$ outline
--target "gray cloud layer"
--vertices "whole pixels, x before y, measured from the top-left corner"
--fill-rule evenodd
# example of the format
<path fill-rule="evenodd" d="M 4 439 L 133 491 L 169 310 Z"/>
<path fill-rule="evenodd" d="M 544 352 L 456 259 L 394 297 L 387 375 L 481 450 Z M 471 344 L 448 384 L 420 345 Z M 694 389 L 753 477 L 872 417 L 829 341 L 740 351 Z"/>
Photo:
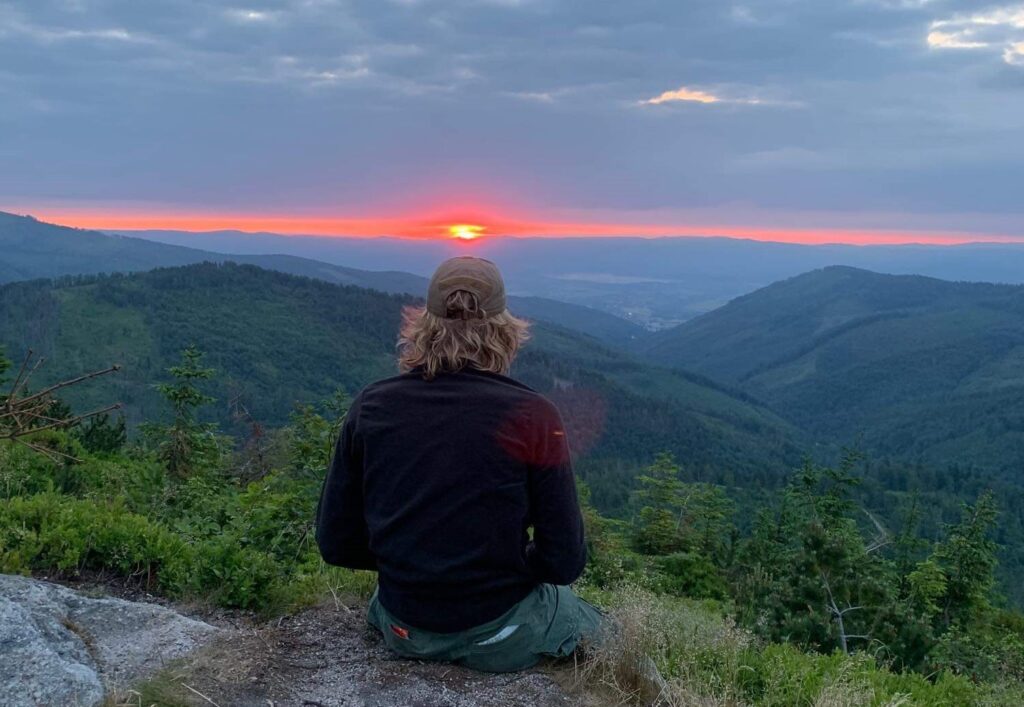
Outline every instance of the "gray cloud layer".
<path fill-rule="evenodd" d="M 587 209 L 711 208 L 727 216 L 733 203 L 763 209 L 1024 215 L 1024 4 L 915 0 L 629 0 L 291 0 L 226 3 L 197 0 L 0 0 L 0 196 L 8 199 L 137 200 L 229 209 L 357 208 L 369 204 L 419 202 L 478 192 L 540 207 Z"/>

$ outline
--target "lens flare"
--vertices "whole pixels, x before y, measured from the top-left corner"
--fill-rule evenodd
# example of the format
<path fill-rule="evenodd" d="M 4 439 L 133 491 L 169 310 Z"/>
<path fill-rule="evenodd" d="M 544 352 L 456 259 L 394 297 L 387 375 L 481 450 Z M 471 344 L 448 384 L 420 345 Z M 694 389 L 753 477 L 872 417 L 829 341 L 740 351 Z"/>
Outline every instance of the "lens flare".
<path fill-rule="evenodd" d="M 448 227 L 448 233 L 453 238 L 463 240 L 473 240 L 482 236 L 486 229 L 484 226 L 471 224 L 453 224 Z"/>

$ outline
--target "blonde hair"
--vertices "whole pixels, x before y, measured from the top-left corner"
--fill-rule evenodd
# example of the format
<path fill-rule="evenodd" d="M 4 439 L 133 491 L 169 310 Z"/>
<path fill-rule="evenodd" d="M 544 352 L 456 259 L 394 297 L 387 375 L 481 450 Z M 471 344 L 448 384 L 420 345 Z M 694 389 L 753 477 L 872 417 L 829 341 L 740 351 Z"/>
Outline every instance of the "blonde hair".
<path fill-rule="evenodd" d="M 442 318 L 431 313 L 424 307 L 406 307 L 403 311 L 403 319 L 398 341 L 398 361 L 400 370 L 404 373 L 422 365 L 425 379 L 432 379 L 441 371 L 458 371 L 468 366 L 481 370 L 507 375 L 519 347 L 529 338 L 528 323 L 512 315 L 506 311 L 488 316 L 480 307 L 476 296 L 460 289 L 450 294 L 445 302 L 448 317 Z"/>

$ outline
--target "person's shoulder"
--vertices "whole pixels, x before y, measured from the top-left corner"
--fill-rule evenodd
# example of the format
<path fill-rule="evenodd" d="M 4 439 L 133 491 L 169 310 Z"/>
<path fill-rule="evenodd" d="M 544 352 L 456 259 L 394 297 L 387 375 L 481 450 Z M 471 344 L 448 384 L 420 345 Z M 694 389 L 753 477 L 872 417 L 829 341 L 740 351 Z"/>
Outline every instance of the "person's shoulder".
<path fill-rule="evenodd" d="M 558 408 L 552 400 L 542 393 L 520 381 L 505 375 L 494 373 L 484 373 L 488 379 L 504 387 L 508 394 L 518 399 L 518 408 L 535 421 L 539 421 L 557 425 L 561 425 L 561 416 Z"/>
<path fill-rule="evenodd" d="M 547 413 L 557 413 L 557 409 L 553 402 L 543 394 L 522 381 L 503 374 L 472 369 L 468 369 L 464 372 L 477 377 L 484 378 L 494 385 L 501 387 L 507 394 L 517 398 L 523 403 Z"/>
<path fill-rule="evenodd" d="M 393 390 L 397 387 L 401 387 L 422 379 L 421 374 L 413 372 L 408 372 L 377 380 L 366 385 L 360 390 L 355 399 L 361 401 L 367 399 L 371 399 L 376 396 Z"/>
<path fill-rule="evenodd" d="M 546 396 L 536 391 L 532 391 L 532 407 L 535 418 L 549 425 L 560 427 L 562 426 L 562 420 L 560 411 L 556 404 Z"/>

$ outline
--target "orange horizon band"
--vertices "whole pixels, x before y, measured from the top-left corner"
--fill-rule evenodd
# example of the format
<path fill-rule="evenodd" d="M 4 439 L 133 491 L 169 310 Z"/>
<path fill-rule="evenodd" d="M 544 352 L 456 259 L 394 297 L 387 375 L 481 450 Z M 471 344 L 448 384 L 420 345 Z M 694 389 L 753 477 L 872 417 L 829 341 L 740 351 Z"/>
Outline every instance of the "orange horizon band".
<path fill-rule="evenodd" d="M 230 230 L 254 233 L 261 232 L 282 235 L 358 238 L 388 237 L 445 240 L 454 238 L 467 241 L 505 236 L 542 238 L 549 237 L 722 237 L 797 244 L 897 245 L 902 244 L 955 245 L 974 243 L 1024 243 L 1024 238 L 998 234 L 852 229 L 765 228 L 702 224 L 600 223 L 555 221 L 547 222 L 518 221 L 500 218 L 339 218 L 228 214 L 189 214 L 102 212 L 42 208 L 33 210 L 33 215 L 41 220 L 79 228 L 99 230 L 165 230 L 199 232 Z"/>

